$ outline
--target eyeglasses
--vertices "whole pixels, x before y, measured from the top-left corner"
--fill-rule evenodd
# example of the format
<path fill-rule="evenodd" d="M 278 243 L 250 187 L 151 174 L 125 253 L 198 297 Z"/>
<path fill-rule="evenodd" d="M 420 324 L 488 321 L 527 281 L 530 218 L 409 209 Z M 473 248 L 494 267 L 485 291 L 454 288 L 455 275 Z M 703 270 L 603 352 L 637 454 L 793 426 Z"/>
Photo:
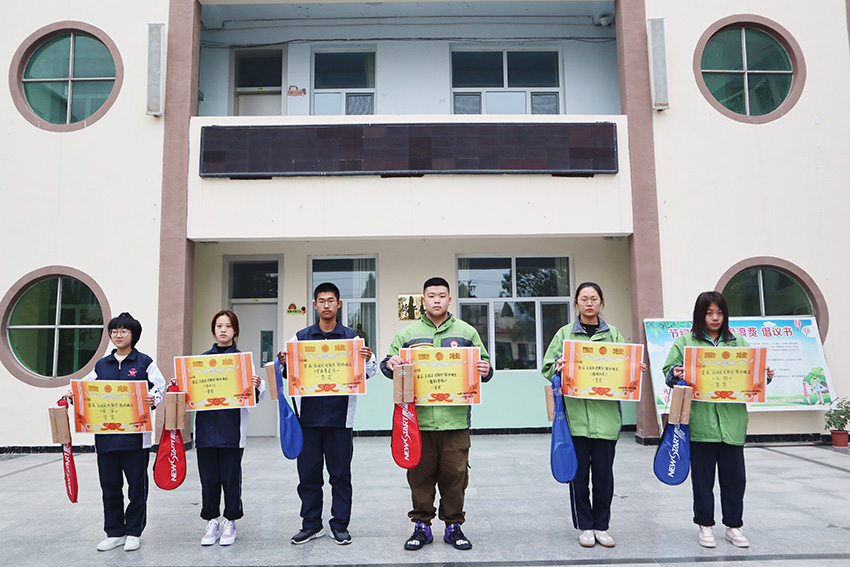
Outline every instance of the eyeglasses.
<path fill-rule="evenodd" d="M 317 305 L 324 306 L 329 306 L 334 304 L 338 301 L 335 299 L 320 299 L 316 300 Z"/>
<path fill-rule="evenodd" d="M 132 332 L 131 331 L 126 329 L 114 329 L 110 331 L 110 336 L 124 336 L 128 335 Z"/>
<path fill-rule="evenodd" d="M 577 302 L 583 305 L 592 305 L 596 304 L 600 302 L 600 298 L 587 298 L 581 297 L 583 298 L 578 298 Z"/>

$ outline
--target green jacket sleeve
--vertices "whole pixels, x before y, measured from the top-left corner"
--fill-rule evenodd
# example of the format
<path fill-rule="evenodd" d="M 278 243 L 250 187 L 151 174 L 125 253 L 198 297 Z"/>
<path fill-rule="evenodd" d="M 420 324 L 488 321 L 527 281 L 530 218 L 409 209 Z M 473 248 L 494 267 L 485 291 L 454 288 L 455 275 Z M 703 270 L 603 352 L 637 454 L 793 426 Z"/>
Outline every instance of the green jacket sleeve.
<path fill-rule="evenodd" d="M 671 369 L 675 366 L 683 364 L 684 354 L 685 336 L 677 338 L 672 346 L 663 368 L 663 372 L 669 387 L 669 377 Z"/>
<path fill-rule="evenodd" d="M 558 330 L 549 345 L 544 356 L 542 369 L 541 370 L 543 377 L 550 382 L 554 372 L 554 366 L 558 357 L 562 356 L 563 352 L 563 343 L 566 338 L 568 325 Z"/>

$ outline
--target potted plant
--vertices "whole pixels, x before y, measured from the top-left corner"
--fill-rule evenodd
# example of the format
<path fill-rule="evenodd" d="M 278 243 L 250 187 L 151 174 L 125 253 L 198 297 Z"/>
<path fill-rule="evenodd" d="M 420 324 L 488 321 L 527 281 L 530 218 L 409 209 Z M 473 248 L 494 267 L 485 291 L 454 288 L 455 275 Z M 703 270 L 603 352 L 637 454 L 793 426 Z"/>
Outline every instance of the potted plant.
<path fill-rule="evenodd" d="M 848 435 L 847 426 L 850 421 L 850 401 L 847 397 L 836 400 L 826 412 L 824 416 L 825 422 L 825 429 L 830 430 L 834 447 L 848 447 Z"/>

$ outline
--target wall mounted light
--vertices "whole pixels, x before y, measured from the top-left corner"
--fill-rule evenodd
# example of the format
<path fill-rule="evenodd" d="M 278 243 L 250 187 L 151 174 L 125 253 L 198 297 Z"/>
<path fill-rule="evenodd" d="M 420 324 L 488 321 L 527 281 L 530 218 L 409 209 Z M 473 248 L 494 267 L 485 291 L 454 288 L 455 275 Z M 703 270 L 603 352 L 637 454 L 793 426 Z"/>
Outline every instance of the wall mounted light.
<path fill-rule="evenodd" d="M 647 21 L 648 44 L 649 56 L 649 69 L 651 81 L 651 100 L 653 110 L 663 111 L 669 109 L 669 101 L 666 44 L 665 23 L 663 18 L 652 18 Z"/>
<path fill-rule="evenodd" d="M 164 24 L 160 23 L 148 24 L 147 65 L 146 98 L 146 114 L 157 117 L 162 116 L 164 111 L 164 77 L 163 73 L 165 66 L 165 39 Z"/>

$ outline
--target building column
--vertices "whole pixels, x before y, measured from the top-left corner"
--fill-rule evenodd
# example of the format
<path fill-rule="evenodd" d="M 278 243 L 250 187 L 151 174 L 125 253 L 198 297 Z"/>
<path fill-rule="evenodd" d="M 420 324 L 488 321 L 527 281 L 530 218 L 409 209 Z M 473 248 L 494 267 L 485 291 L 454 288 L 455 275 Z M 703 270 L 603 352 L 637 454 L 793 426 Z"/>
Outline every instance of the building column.
<path fill-rule="evenodd" d="M 663 317 L 662 280 L 653 127 L 653 112 L 651 105 L 645 2 L 641 0 L 617 0 L 615 16 L 621 101 L 621 111 L 628 117 L 630 168 L 632 187 L 633 233 L 629 238 L 629 253 L 631 269 L 631 282 L 632 325 L 635 342 L 645 343 L 643 318 Z M 643 396 L 637 407 L 637 420 L 636 436 L 639 443 L 649 444 L 657 442 L 660 436 L 650 375 L 645 372 L 642 384 Z"/>

